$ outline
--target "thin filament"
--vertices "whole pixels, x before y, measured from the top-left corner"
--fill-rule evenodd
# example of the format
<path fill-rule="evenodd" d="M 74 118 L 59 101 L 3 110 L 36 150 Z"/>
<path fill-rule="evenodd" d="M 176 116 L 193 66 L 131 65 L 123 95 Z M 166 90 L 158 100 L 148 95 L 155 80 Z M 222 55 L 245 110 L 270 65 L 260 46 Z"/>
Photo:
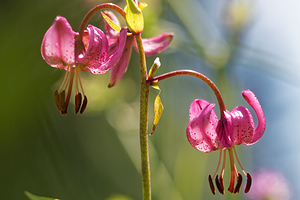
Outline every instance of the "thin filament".
<path fill-rule="evenodd" d="M 224 150 L 224 155 L 222 168 L 221 175 L 221 177 L 223 177 L 225 169 L 225 165 L 226 161 L 225 163 L 226 159 L 226 152 L 225 151 L 227 150 Z"/>
<path fill-rule="evenodd" d="M 246 177 L 247 175 L 247 174 L 243 168 L 239 160 L 234 146 L 232 147 L 237 161 L 241 169 L 245 175 Z"/>
<path fill-rule="evenodd" d="M 75 94 L 79 93 L 78 84 L 78 67 L 76 67 L 75 70 Z"/>
<path fill-rule="evenodd" d="M 63 82 L 62 83 L 58 91 L 58 94 L 62 89 L 63 87 L 65 91 L 66 87 L 65 85 L 68 85 L 66 83 L 69 77 L 69 72 L 67 69 L 66 71 Z M 69 70 L 69 67 L 68 68 Z"/>
<path fill-rule="evenodd" d="M 80 70 L 78 73 L 78 79 L 82 93 L 83 93 L 83 96 L 85 96 L 85 95 L 82 84 L 80 74 Z"/>
<path fill-rule="evenodd" d="M 217 173 L 221 162 L 222 154 L 222 150 L 220 150 L 219 159 L 218 163 L 217 168 L 212 178 L 213 179 L 214 179 Z"/>

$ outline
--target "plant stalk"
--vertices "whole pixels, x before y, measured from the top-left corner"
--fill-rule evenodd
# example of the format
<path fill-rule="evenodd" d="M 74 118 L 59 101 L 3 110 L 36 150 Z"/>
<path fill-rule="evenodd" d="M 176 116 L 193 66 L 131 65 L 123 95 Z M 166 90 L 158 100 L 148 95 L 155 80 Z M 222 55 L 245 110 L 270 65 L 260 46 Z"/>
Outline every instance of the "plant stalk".
<path fill-rule="evenodd" d="M 150 85 L 148 81 L 147 80 L 147 69 L 145 55 L 142 43 L 141 34 L 136 34 L 138 35 L 135 35 L 139 52 L 140 64 L 141 81 L 140 98 L 140 140 L 141 162 L 142 176 L 143 196 L 143 200 L 151 200 L 151 188 L 150 167 L 149 155 L 148 136 L 148 109 L 149 89 Z"/>

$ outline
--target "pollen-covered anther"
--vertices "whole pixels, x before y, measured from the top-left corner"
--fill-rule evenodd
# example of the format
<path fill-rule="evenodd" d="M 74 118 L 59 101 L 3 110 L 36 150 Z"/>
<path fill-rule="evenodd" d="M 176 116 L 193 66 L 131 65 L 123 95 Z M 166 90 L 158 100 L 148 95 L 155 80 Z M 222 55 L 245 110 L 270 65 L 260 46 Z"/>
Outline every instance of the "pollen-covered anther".
<path fill-rule="evenodd" d="M 85 94 L 84 97 L 84 99 L 81 106 L 80 112 L 81 114 L 85 111 L 87 104 L 88 100 L 87 102 L 87 98 Z"/>
<path fill-rule="evenodd" d="M 218 174 L 215 179 L 215 181 L 217 188 L 221 194 L 224 194 L 224 190 L 223 179 L 221 175 L 219 179 Z"/>
<path fill-rule="evenodd" d="M 212 191 L 213 195 L 215 195 L 215 190 L 214 185 L 210 174 L 208 178 L 208 179 L 211 191 Z"/>
<path fill-rule="evenodd" d="M 60 109 L 61 111 L 61 107 L 60 98 L 57 90 L 55 90 L 54 95 L 54 100 L 56 105 L 59 111 Z"/>
<path fill-rule="evenodd" d="M 77 93 L 75 96 L 75 114 L 77 114 L 80 108 L 82 100 L 82 96 L 81 93 Z"/>
<path fill-rule="evenodd" d="M 252 178 L 250 174 L 251 173 L 247 173 L 247 181 L 246 186 L 244 192 L 247 193 L 248 193 L 251 187 L 252 182 Z"/>
<path fill-rule="evenodd" d="M 54 100 L 57 107 L 59 111 L 63 114 L 65 109 L 65 93 L 64 89 L 63 91 L 59 93 L 57 89 L 54 93 Z"/>
<path fill-rule="evenodd" d="M 237 183 L 235 187 L 234 193 L 239 193 L 240 191 L 241 186 L 242 182 L 242 177 L 241 173 L 238 173 L 237 179 Z"/>

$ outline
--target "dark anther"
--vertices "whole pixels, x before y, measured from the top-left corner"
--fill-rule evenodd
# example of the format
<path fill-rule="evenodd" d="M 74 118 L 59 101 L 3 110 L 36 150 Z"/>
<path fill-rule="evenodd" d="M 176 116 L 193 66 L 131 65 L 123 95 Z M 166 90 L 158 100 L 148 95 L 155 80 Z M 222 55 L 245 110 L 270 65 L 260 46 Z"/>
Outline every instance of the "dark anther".
<path fill-rule="evenodd" d="M 251 177 L 250 173 L 247 173 L 247 181 L 246 186 L 244 192 L 247 193 L 249 192 L 251 185 L 252 181 L 252 177 Z"/>
<path fill-rule="evenodd" d="M 59 99 L 61 107 L 61 109 L 60 110 L 62 115 L 66 115 L 67 113 L 67 108 L 65 100 L 65 90 L 63 90 L 59 95 Z"/>
<path fill-rule="evenodd" d="M 80 111 L 81 115 L 82 114 L 86 108 L 87 104 L 87 98 L 84 94 L 84 98 Z"/>
<path fill-rule="evenodd" d="M 61 106 L 60 97 L 57 90 L 54 92 L 54 100 L 56 105 L 59 111 L 60 110 L 61 112 Z"/>
<path fill-rule="evenodd" d="M 234 193 L 239 193 L 240 191 L 241 186 L 242 182 L 242 175 L 239 173 L 238 172 L 237 183 L 235 187 Z"/>
<path fill-rule="evenodd" d="M 77 93 L 75 96 L 75 114 L 77 114 L 80 108 L 82 100 L 82 96 L 81 93 Z"/>
<path fill-rule="evenodd" d="M 211 191 L 212 191 L 213 195 L 215 195 L 215 190 L 211 176 L 210 174 L 208 178 L 208 179 Z"/>
<path fill-rule="evenodd" d="M 66 108 L 65 103 L 65 90 L 64 90 L 59 94 L 59 98 L 61 107 L 61 111 L 66 110 L 65 106 Z"/>
<path fill-rule="evenodd" d="M 61 113 L 62 114 L 66 114 L 65 101 L 65 91 L 63 91 L 60 93 L 58 93 L 57 89 L 54 93 L 54 100 L 56 105 L 58 109 Z"/>
<path fill-rule="evenodd" d="M 220 179 L 218 178 L 218 174 L 215 179 L 215 181 L 217 188 L 221 194 L 224 194 L 224 191 L 223 180 L 220 176 Z"/>
<path fill-rule="evenodd" d="M 220 185 L 223 192 L 224 195 L 224 187 L 223 180 L 223 176 L 221 175 L 219 179 Z"/>

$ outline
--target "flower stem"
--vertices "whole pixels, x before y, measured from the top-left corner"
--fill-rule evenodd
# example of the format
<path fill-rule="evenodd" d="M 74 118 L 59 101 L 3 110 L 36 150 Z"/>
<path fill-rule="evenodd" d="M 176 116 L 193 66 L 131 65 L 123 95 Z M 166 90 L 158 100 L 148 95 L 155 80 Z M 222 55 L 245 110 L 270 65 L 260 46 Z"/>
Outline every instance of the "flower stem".
<path fill-rule="evenodd" d="M 169 72 L 165 74 L 155 77 L 150 80 L 147 81 L 150 82 L 150 86 L 153 82 L 159 81 L 172 77 L 180 75 L 189 75 L 194 76 L 201 79 L 202 80 L 207 84 L 208 84 L 213 91 L 218 101 L 220 110 L 221 118 L 224 118 L 224 111 L 226 111 L 225 105 L 223 99 L 219 90 L 217 87 L 209 78 L 202 74 L 198 72 L 191 70 L 178 70 L 170 72 Z"/>
<path fill-rule="evenodd" d="M 103 9 L 112 9 L 118 12 L 125 18 L 126 13 L 125 12 L 123 9 L 116 5 L 112 3 L 105 3 L 98 5 L 91 9 L 85 16 L 80 25 L 78 32 L 79 34 L 75 38 L 81 40 L 83 35 L 84 30 L 87 25 L 88 22 L 93 15 L 97 12 Z"/>
<path fill-rule="evenodd" d="M 149 155 L 148 140 L 148 105 L 149 89 L 150 85 L 148 81 L 147 80 L 147 69 L 145 55 L 142 43 L 141 34 L 136 34 L 138 35 L 135 35 L 139 52 L 140 64 L 141 81 L 140 100 L 140 140 L 141 162 L 142 173 L 143 193 L 143 200 L 151 200 L 151 188 L 150 167 Z"/>

